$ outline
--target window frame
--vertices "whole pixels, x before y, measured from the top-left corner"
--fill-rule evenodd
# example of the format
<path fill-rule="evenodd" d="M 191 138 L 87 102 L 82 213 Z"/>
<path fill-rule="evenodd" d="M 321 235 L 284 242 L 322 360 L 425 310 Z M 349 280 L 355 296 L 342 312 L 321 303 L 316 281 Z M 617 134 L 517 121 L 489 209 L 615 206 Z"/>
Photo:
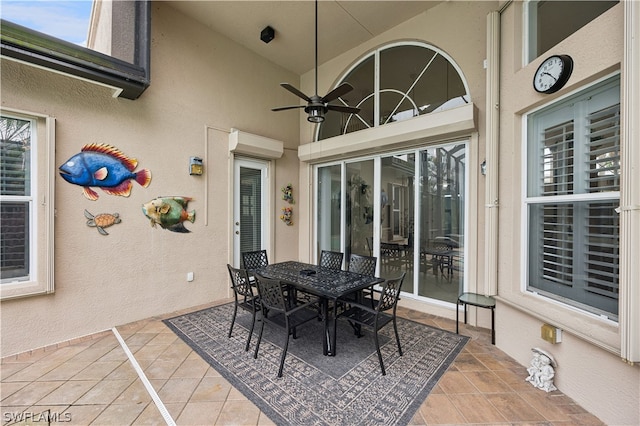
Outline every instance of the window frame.
<path fill-rule="evenodd" d="M 377 150 L 372 153 L 361 153 L 355 152 L 343 159 L 314 163 L 312 167 L 312 219 L 311 258 L 317 258 L 321 249 L 332 249 L 347 252 L 346 248 L 348 235 L 346 228 L 348 209 L 340 208 L 339 218 L 340 248 L 321 246 L 321 241 L 328 242 L 329 238 L 321 238 L 320 231 L 321 222 L 318 218 L 319 204 L 319 169 L 340 166 L 340 194 L 339 205 L 343 206 L 347 205 L 347 169 L 350 164 L 373 161 L 372 206 L 381 206 L 381 194 L 383 179 L 382 160 L 390 157 L 414 154 L 414 177 L 416 182 L 425 176 L 421 168 L 421 155 L 431 149 L 451 148 L 463 145 L 465 154 L 470 157 L 474 138 L 465 136 L 440 140 L 436 142 L 406 147 L 397 147 L 391 150 Z M 420 258 L 420 251 L 416 249 L 413 253 L 411 280 L 405 280 L 402 293 L 406 299 L 429 303 L 449 309 L 455 303 L 430 297 L 420 291 L 420 277 L 422 269 Z M 468 259 L 472 236 L 469 230 L 471 218 L 470 210 L 471 200 L 470 180 L 471 176 L 471 162 L 464 161 L 464 177 L 461 182 L 463 189 L 462 199 L 464 204 L 461 225 L 464 235 L 461 241 L 463 249 L 458 258 Z M 422 185 L 416 183 L 412 216 L 415 221 L 411 234 L 416 242 L 414 248 L 420 246 L 422 207 Z M 378 258 L 376 277 L 383 274 L 380 247 L 383 239 L 380 226 L 373 226 L 371 253 Z M 457 290 L 466 291 L 470 288 L 473 278 L 472 266 L 468 263 L 463 268 Z M 382 224 L 381 208 L 373 208 L 373 223 Z M 393 201 L 389 193 L 388 204 Z M 454 285 L 455 279 L 448 284 Z M 410 286 L 410 291 L 405 289 Z"/>
<path fill-rule="evenodd" d="M 394 88 L 380 89 L 381 59 L 381 54 L 385 51 L 400 47 L 417 47 L 429 50 L 435 53 L 428 65 L 438 56 L 444 58 L 448 64 L 454 68 L 464 87 L 466 94 L 464 95 L 465 105 L 469 105 L 473 103 L 468 82 L 461 68 L 447 52 L 435 46 L 425 42 L 408 40 L 406 41 L 399 41 L 386 44 L 366 53 L 359 58 L 337 78 L 334 87 L 347 81 L 347 78 L 359 67 L 367 61 L 373 59 L 373 74 L 372 78 L 373 86 L 373 91 L 359 102 L 361 103 L 370 98 L 373 98 L 374 107 L 373 118 L 373 126 L 368 126 L 367 128 L 352 132 L 342 132 L 341 134 L 320 139 L 320 132 L 324 123 L 315 126 L 313 140 L 317 142 L 359 132 L 382 127 L 388 123 L 380 123 L 381 113 L 380 99 L 383 92 L 396 92 L 403 95 L 407 95 L 398 89 Z M 434 114 L 447 111 L 457 107 L 452 107 L 441 110 L 437 109 L 428 113 L 397 121 L 393 124 L 417 119 Z M 357 119 L 363 121 L 356 113 L 350 119 Z M 422 75 L 419 75 L 414 84 L 418 81 Z"/>
<path fill-rule="evenodd" d="M 55 118 L 45 115 L 8 108 L 1 108 L 0 115 L 29 121 L 33 122 L 31 135 L 32 167 L 31 172 L 32 186 L 30 214 L 30 227 L 29 236 L 30 258 L 29 279 L 25 281 L 19 281 L 0 284 L 0 300 L 4 300 L 44 294 L 54 293 L 54 228 L 55 192 Z"/>
<path fill-rule="evenodd" d="M 570 298 L 533 287 L 529 277 L 532 259 L 530 249 L 532 242 L 530 237 L 539 224 L 533 223 L 530 214 L 532 206 L 546 206 L 571 205 L 584 202 L 595 203 L 609 202 L 620 203 L 620 191 L 591 192 L 574 188 L 569 194 L 558 194 L 548 195 L 536 193 L 530 186 L 531 175 L 533 172 L 535 178 L 540 178 L 544 172 L 539 166 L 532 165 L 532 160 L 530 156 L 531 143 L 535 143 L 534 151 L 539 145 L 539 141 L 529 141 L 530 134 L 529 117 L 533 114 L 545 110 L 556 115 L 565 109 L 566 100 L 577 96 L 581 98 L 595 95 L 594 91 L 610 90 L 605 88 L 616 83 L 619 91 L 621 87 L 620 73 L 614 73 L 559 99 L 531 111 L 523 116 L 523 164 L 522 171 L 523 193 L 523 212 L 522 255 L 523 291 L 548 299 L 590 315 L 594 315 L 618 323 L 619 314 L 600 312 L 596 307 L 583 305 L 579 302 Z M 584 147 L 578 147 L 576 142 L 574 158 L 583 151 Z M 576 175 L 580 175 L 580 164 L 574 163 L 573 168 Z M 578 127 L 581 123 L 576 123 L 574 127 Z M 583 250 L 583 245 L 578 249 L 573 250 Z M 577 179 L 572 178 L 572 183 Z M 543 122 L 547 119 L 542 117 Z M 573 302 L 564 301 L 568 299 Z M 578 133 L 577 128 L 574 132 Z M 577 237 L 581 238 L 582 234 Z"/>
<path fill-rule="evenodd" d="M 537 10 L 533 10 L 532 5 L 540 2 L 542 0 L 526 0 L 523 5 L 523 11 L 522 15 L 523 23 L 522 27 L 524 31 L 522 41 L 523 45 L 522 54 L 522 61 L 523 65 L 527 65 L 545 53 L 543 52 L 537 53 L 538 49 L 537 34 L 538 30 L 537 25 Z M 560 39 L 554 46 L 556 46 L 589 24 L 587 23 L 575 29 L 564 38 Z M 590 22 L 602 15 L 616 5 L 613 5 L 598 15 L 592 18 Z"/>
<path fill-rule="evenodd" d="M 135 27 L 134 32 L 136 36 L 134 41 L 135 63 L 130 63 L 116 58 L 51 36 L 2 19 L 0 25 L 0 55 L 14 60 L 111 87 L 115 88 L 114 97 L 118 96 L 128 99 L 136 99 L 150 86 L 150 27 L 151 9 L 149 0 L 135 1 Z"/>

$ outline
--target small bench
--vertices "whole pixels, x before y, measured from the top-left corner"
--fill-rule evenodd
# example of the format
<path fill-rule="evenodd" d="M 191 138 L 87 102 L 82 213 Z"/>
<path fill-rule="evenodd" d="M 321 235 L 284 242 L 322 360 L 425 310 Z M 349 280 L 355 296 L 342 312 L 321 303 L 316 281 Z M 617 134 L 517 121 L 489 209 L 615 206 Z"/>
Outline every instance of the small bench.
<path fill-rule="evenodd" d="M 474 306 L 491 310 L 491 341 L 495 346 L 495 329 L 494 325 L 495 321 L 495 305 L 496 303 L 494 298 L 490 296 L 485 296 L 478 294 L 465 292 L 460 295 L 457 301 L 456 310 L 456 334 L 459 334 L 459 312 L 458 305 L 462 305 L 464 310 L 464 324 L 467 324 L 467 305 Z"/>

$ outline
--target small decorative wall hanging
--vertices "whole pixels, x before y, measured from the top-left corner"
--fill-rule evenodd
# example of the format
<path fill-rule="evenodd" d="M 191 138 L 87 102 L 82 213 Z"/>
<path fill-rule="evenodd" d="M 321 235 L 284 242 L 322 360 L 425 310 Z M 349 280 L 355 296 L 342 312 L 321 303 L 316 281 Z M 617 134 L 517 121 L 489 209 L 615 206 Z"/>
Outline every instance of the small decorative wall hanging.
<path fill-rule="evenodd" d="M 83 187 L 83 192 L 86 198 L 93 201 L 98 200 L 98 194 L 90 187 L 99 187 L 108 194 L 129 197 L 132 186 L 131 180 L 134 180 L 143 187 L 147 187 L 151 181 L 151 173 L 146 168 L 134 173 L 138 163 L 136 159 L 128 157 L 116 148 L 106 144 L 86 144 L 79 153 L 73 156 L 59 167 L 60 175 L 68 182 Z"/>
<path fill-rule="evenodd" d="M 88 219 L 86 223 L 90 227 L 95 227 L 101 235 L 109 235 L 105 230 L 105 228 L 112 226 L 112 225 L 122 223 L 118 213 L 109 214 L 105 213 L 99 214 L 95 216 L 86 210 L 84 212 L 84 216 Z"/>
<path fill-rule="evenodd" d="M 195 210 L 188 212 L 186 209 L 188 202 L 193 199 L 189 197 L 158 197 L 142 205 L 143 213 L 150 219 L 152 228 L 158 225 L 162 228 L 173 232 L 184 233 L 192 232 L 185 228 L 183 221 L 190 221 L 192 224 L 195 220 Z"/>
<path fill-rule="evenodd" d="M 286 201 L 290 204 L 295 204 L 295 201 L 292 195 L 292 185 L 290 182 L 287 186 L 280 188 L 283 193 L 282 199 Z"/>
<path fill-rule="evenodd" d="M 280 215 L 280 219 L 288 226 L 289 226 L 293 225 L 292 218 L 291 220 L 292 214 L 292 208 L 290 207 L 284 207 L 280 210 L 282 210 L 282 214 Z"/>

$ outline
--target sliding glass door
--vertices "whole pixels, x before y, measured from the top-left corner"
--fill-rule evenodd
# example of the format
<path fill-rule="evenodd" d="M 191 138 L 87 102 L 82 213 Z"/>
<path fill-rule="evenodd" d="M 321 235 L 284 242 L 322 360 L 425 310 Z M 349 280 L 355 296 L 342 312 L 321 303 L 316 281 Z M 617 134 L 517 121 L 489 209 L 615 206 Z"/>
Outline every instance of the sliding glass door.
<path fill-rule="evenodd" d="M 371 158 L 348 160 L 316 167 L 316 256 L 322 249 L 345 252 L 345 268 L 351 253 L 378 257 L 378 276 L 385 278 L 395 277 L 406 271 L 402 292 L 417 298 L 428 298 L 454 303 L 463 288 L 464 274 L 466 143 L 458 143 L 382 155 Z"/>

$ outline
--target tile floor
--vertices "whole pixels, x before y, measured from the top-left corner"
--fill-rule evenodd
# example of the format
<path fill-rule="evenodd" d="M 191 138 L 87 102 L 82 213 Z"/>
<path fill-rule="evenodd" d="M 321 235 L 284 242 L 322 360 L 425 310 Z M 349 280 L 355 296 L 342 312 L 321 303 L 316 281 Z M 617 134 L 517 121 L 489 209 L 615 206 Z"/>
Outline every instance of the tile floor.
<path fill-rule="evenodd" d="M 149 391 L 129 360 L 115 333 L 111 331 L 2 359 L 0 388 L 2 425 L 40 425 L 49 423 L 58 425 L 127 425 L 166 424 L 167 416 L 179 425 L 273 425 L 265 415 L 196 354 L 163 324 L 159 316 L 116 328 L 153 390 Z M 490 334 L 488 330 L 462 326 L 461 333 L 471 336 L 471 340 L 419 409 L 410 425 L 478 424 L 543 425 L 602 425 L 601 421 L 558 391 L 547 393 L 534 388 L 523 379 L 527 376 L 526 369 L 490 344 Z M 400 308 L 398 315 L 455 332 L 455 321 Z M 161 402 L 157 404 L 151 395 L 155 392 Z"/>

